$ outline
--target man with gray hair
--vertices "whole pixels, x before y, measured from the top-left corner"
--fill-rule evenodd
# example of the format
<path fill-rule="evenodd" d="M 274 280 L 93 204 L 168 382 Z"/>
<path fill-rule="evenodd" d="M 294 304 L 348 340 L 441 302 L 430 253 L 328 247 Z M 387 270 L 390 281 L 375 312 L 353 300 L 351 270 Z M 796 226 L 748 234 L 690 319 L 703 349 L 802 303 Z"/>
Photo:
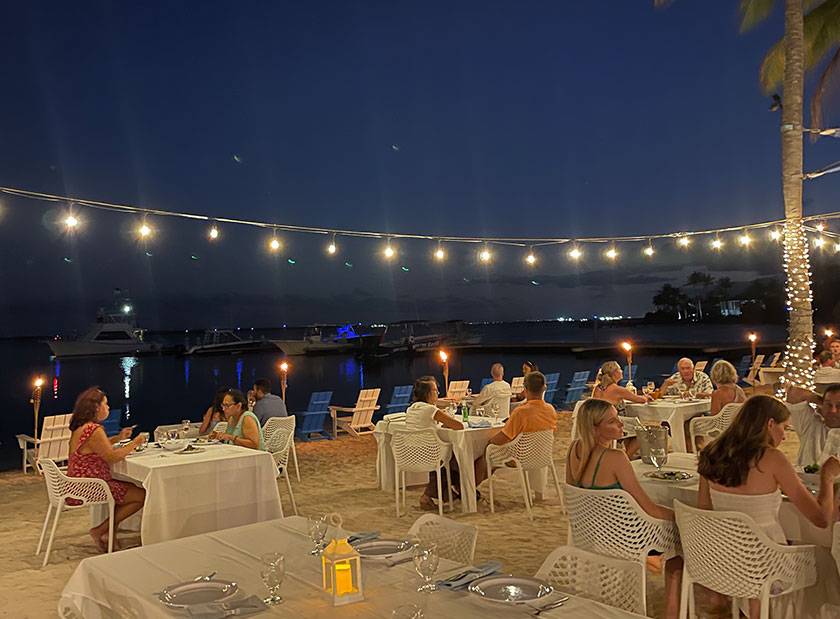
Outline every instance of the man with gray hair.
<path fill-rule="evenodd" d="M 690 358 L 684 357 L 679 360 L 677 364 L 678 371 L 663 382 L 661 389 L 662 395 L 680 395 L 681 393 L 690 389 L 698 396 L 709 396 L 713 391 L 713 387 L 709 378 L 705 373 L 699 371 L 695 371 L 693 362 Z"/>
<path fill-rule="evenodd" d="M 504 366 L 500 363 L 494 363 L 491 367 L 491 376 L 493 380 L 482 388 L 474 402 L 474 406 L 497 406 L 500 419 L 505 419 L 509 416 L 511 399 L 512 393 L 510 384 L 504 380 Z"/>

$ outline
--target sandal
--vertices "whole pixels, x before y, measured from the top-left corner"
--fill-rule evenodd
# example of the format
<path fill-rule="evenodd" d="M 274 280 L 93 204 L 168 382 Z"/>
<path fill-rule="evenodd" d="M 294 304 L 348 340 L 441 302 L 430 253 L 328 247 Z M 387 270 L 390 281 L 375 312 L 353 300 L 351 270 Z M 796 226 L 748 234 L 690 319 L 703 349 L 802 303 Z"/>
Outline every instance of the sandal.
<path fill-rule="evenodd" d="M 437 511 L 438 507 L 431 498 L 423 494 L 420 498 L 419 505 L 422 510 L 427 511 Z"/>

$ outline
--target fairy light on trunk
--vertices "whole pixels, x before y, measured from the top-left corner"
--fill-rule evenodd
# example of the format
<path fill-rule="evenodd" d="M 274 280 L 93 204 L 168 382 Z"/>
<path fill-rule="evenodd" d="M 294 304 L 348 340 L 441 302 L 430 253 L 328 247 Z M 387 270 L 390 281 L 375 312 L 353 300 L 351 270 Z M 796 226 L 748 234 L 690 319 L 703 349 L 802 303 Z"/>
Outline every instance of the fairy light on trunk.
<path fill-rule="evenodd" d="M 786 346 L 783 364 L 785 372 L 780 381 L 779 395 L 783 395 L 787 384 L 810 390 L 814 388 L 813 354 L 815 347 L 813 332 L 810 326 L 803 328 L 806 324 L 810 325 L 813 313 L 812 307 L 811 276 L 808 241 L 801 219 L 786 222 L 783 239 L 783 252 L 784 270 L 788 275 L 785 288 L 787 300 L 786 304 L 789 315 L 789 336 Z M 794 333 L 804 333 L 804 336 L 794 337 Z"/>

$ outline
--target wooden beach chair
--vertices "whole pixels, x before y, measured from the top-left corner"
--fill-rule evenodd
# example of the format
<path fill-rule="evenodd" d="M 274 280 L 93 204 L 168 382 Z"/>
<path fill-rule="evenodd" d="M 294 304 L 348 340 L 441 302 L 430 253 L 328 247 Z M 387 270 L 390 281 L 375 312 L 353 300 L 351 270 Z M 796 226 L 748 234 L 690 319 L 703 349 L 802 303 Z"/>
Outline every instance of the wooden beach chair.
<path fill-rule="evenodd" d="M 327 439 L 333 438 L 325 428 L 327 420 L 330 414 L 329 406 L 333 393 L 332 391 L 320 391 L 311 393 L 310 400 L 306 411 L 293 413 L 297 419 L 296 424 L 295 431 L 297 438 L 303 441 Z"/>
<path fill-rule="evenodd" d="M 758 374 L 764 359 L 765 355 L 756 355 L 755 360 L 752 364 L 747 375 L 743 380 L 746 383 L 751 386 L 755 386 L 758 382 Z"/>
<path fill-rule="evenodd" d="M 380 408 L 377 404 L 381 389 L 377 388 L 374 389 L 364 389 L 360 390 L 356 405 L 352 408 L 348 407 L 330 406 L 329 410 L 333 423 L 333 436 L 337 437 L 338 431 L 344 431 L 355 437 L 365 434 L 372 433 L 375 427 L 372 420 L 373 413 Z"/>
<path fill-rule="evenodd" d="M 695 365 L 695 371 L 697 371 L 704 372 L 708 362 L 705 360 L 701 360 L 703 361 L 698 361 Z"/>
<path fill-rule="evenodd" d="M 559 373 L 550 373 L 545 375 L 546 383 L 546 390 L 544 396 L 544 401 L 550 404 L 553 403 L 554 398 L 558 390 L 558 387 L 560 375 Z"/>
<path fill-rule="evenodd" d="M 782 352 L 778 352 L 774 353 L 769 363 L 769 367 L 777 367 L 777 365 L 781 357 Z"/>
<path fill-rule="evenodd" d="M 447 391 L 446 399 L 458 401 L 462 400 L 466 395 L 470 381 L 468 380 L 461 381 L 450 381 L 448 390 Z"/>
<path fill-rule="evenodd" d="M 64 415 L 47 416 L 43 418 L 41 434 L 38 439 L 24 434 L 18 434 L 16 438 L 22 451 L 22 464 L 23 472 L 26 473 L 29 467 L 37 469 L 36 464 L 39 458 L 47 458 L 57 463 L 66 463 L 69 457 L 69 442 L 71 434 L 69 424 L 72 414 L 62 414 Z"/>
<path fill-rule="evenodd" d="M 493 382 L 493 379 L 489 377 L 484 377 L 481 382 L 479 391 L 483 390 L 483 388 L 492 382 Z"/>

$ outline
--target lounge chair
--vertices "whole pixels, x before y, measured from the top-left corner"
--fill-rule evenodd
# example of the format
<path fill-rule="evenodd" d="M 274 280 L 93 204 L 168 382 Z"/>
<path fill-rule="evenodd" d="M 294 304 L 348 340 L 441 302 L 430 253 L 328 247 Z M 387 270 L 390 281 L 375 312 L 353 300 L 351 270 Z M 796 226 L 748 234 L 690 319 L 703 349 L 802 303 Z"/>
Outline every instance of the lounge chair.
<path fill-rule="evenodd" d="M 392 394 L 391 401 L 385 406 L 385 414 L 404 412 L 409 405 L 413 389 L 413 385 L 405 385 L 403 386 L 395 386 Z"/>
<path fill-rule="evenodd" d="M 295 434 L 299 440 L 306 441 L 317 439 L 332 439 L 332 437 L 325 428 L 326 422 L 330 414 L 329 406 L 333 393 L 332 391 L 321 391 L 311 393 L 310 400 L 306 411 L 294 413 L 296 420 Z"/>
<path fill-rule="evenodd" d="M 374 389 L 364 389 L 360 390 L 356 405 L 351 407 L 328 406 L 333 423 L 333 436 L 336 437 L 339 431 L 344 431 L 355 437 L 373 432 L 375 427 L 372 420 L 373 413 L 380 408 L 377 404 L 381 389 L 377 388 Z"/>
<path fill-rule="evenodd" d="M 22 464 L 23 472 L 26 473 L 29 467 L 36 468 L 38 458 L 47 458 L 57 463 L 66 463 L 69 456 L 69 442 L 71 434 L 69 427 L 71 414 L 43 417 L 41 434 L 38 439 L 25 434 L 18 434 L 16 438 L 22 451 Z"/>

